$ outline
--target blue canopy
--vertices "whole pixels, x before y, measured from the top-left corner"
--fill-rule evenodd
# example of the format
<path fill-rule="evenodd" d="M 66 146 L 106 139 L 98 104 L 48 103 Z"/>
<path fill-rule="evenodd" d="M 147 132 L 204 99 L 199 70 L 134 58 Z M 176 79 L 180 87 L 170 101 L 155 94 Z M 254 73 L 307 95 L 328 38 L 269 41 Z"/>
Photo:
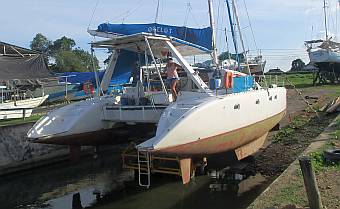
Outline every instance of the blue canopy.
<path fill-rule="evenodd" d="M 116 24 L 104 23 L 99 25 L 97 31 L 101 32 L 112 33 L 123 35 L 130 35 L 139 33 L 143 32 L 150 33 L 155 33 L 161 35 L 170 36 L 196 45 L 201 46 L 209 50 L 212 50 L 212 31 L 210 27 L 199 29 L 184 27 L 166 25 L 154 23 L 148 24 Z"/>
<path fill-rule="evenodd" d="M 132 75 L 133 72 L 132 72 L 135 67 L 134 64 L 135 66 L 136 61 L 142 65 L 144 65 L 144 55 L 139 57 L 138 53 L 125 50 L 120 50 L 120 51 L 115 68 L 110 83 L 110 85 L 121 85 L 127 83 Z"/>
<path fill-rule="evenodd" d="M 122 85 L 128 83 L 132 75 L 135 63 L 137 62 L 141 65 L 145 65 L 144 56 L 138 54 L 138 53 L 125 50 L 120 50 L 116 65 L 110 82 L 110 86 L 117 86 Z M 67 72 L 58 74 L 59 78 L 59 82 L 65 82 L 67 76 L 67 82 L 73 84 L 82 84 L 86 82 L 92 82 L 95 86 L 95 74 L 92 72 Z M 98 73 L 99 81 L 103 80 L 102 79 L 105 71 L 101 71 Z"/>

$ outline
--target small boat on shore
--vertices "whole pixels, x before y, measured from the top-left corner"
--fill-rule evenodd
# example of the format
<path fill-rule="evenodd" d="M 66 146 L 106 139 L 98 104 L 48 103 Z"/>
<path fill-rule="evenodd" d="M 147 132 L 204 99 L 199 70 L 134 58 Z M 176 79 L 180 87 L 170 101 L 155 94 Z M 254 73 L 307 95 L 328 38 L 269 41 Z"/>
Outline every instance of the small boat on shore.
<path fill-rule="evenodd" d="M 310 63 L 315 66 L 319 69 L 314 77 L 313 85 L 318 79 L 320 83 L 326 84 L 327 83 L 335 83 L 340 82 L 340 43 L 335 41 L 333 37 L 329 36 L 329 33 L 327 25 L 326 1 L 324 0 L 323 3 L 324 19 L 325 35 L 325 39 L 320 39 L 305 41 L 305 45 L 307 48 L 308 56 L 309 54 Z"/>
<path fill-rule="evenodd" d="M 32 98 L 26 98 L 11 100 L 3 100 L 0 104 L 0 120 L 6 119 L 25 118 L 30 117 L 32 113 L 33 109 L 41 105 L 48 97 L 48 95 Z M 1 98 L 4 98 L 4 94 L 2 90 L 2 94 Z M 6 87 L 4 86 L 0 86 L 0 88 L 2 87 Z"/>

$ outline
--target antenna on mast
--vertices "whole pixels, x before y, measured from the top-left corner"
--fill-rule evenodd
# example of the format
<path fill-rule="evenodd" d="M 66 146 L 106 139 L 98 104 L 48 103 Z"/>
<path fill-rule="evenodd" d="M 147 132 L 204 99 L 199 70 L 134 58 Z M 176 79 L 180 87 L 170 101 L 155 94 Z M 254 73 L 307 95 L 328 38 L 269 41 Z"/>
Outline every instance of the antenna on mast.
<path fill-rule="evenodd" d="M 323 6 L 324 12 L 324 22 L 325 28 L 326 42 L 328 40 L 328 36 L 327 21 L 326 6 L 326 0 L 324 0 L 324 8 Z"/>
<path fill-rule="evenodd" d="M 158 0 L 157 5 L 156 13 L 155 17 L 155 21 L 153 22 L 157 23 L 158 19 L 159 11 L 160 0 Z"/>

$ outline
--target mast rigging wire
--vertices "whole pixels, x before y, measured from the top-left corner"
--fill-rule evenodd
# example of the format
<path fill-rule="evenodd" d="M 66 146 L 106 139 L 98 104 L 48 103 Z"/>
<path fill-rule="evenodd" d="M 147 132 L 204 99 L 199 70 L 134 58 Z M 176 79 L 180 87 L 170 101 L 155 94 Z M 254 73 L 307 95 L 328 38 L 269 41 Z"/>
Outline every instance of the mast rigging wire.
<path fill-rule="evenodd" d="M 90 25 L 91 26 L 94 16 L 96 10 L 100 0 L 97 0 L 97 1 L 93 10 L 89 23 L 87 28 L 89 29 Z"/>
<path fill-rule="evenodd" d="M 259 53 L 260 55 L 259 51 L 255 37 L 251 21 L 249 15 L 247 7 L 245 0 L 243 0 L 244 5 L 246 13 L 250 28 L 251 32 L 255 47 L 259 56 Z"/>

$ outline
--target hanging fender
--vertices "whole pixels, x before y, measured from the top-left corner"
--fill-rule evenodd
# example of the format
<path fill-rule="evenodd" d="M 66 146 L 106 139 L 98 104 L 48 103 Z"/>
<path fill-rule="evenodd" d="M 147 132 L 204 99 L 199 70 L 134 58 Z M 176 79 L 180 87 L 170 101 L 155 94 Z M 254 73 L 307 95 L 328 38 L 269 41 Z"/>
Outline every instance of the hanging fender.
<path fill-rule="evenodd" d="M 226 89 L 234 88 L 233 87 L 233 73 L 231 72 L 226 72 L 224 75 L 224 85 Z"/>

